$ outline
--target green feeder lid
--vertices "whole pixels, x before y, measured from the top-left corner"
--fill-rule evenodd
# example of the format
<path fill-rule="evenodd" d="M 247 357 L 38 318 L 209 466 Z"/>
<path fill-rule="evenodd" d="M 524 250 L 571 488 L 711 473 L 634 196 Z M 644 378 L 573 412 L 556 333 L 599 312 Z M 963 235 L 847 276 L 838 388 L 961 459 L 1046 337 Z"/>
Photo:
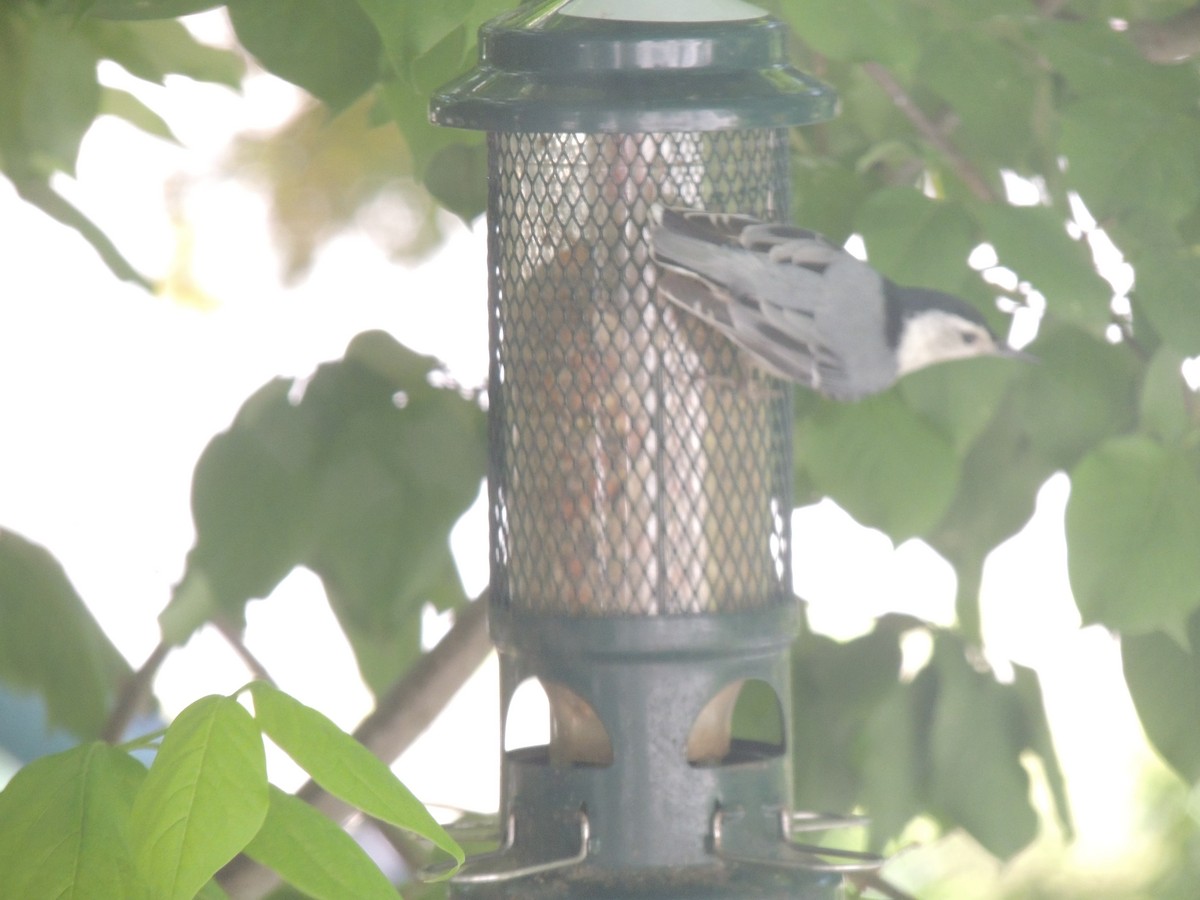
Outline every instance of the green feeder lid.
<path fill-rule="evenodd" d="M 786 26 L 760 9 L 740 0 L 554 0 L 524 5 L 483 25 L 479 34 L 480 62 L 472 71 L 434 92 L 429 117 L 437 125 L 498 132 L 639 133 L 787 127 L 827 120 L 835 114 L 836 95 L 830 87 L 788 65 L 785 50 Z"/>

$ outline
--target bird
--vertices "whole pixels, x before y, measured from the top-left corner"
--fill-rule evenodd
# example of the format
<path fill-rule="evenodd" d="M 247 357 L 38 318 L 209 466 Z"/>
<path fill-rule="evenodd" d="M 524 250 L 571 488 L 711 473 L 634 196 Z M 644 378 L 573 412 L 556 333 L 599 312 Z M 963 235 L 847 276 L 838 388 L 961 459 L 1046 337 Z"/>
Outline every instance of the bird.
<path fill-rule="evenodd" d="M 901 286 L 814 231 L 734 213 L 718 213 L 656 204 L 651 210 L 650 253 L 658 267 L 657 292 L 676 306 L 708 323 L 742 349 L 770 375 L 795 382 L 835 401 L 855 401 L 888 389 L 904 375 L 936 363 L 979 356 L 1031 358 L 1010 347 L 993 332 L 978 309 L 954 295 L 926 288 Z"/>

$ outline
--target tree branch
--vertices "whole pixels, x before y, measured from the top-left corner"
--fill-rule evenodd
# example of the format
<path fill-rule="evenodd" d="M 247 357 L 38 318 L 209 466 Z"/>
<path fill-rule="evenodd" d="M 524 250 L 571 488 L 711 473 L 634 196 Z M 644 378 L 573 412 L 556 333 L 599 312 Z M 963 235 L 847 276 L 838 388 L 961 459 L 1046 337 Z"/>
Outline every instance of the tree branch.
<path fill-rule="evenodd" d="M 1131 23 L 1129 30 L 1131 40 L 1145 59 L 1152 63 L 1165 64 L 1179 63 L 1200 56 L 1200 2 L 1198 4 L 1165 19 Z"/>
<path fill-rule="evenodd" d="M 865 72 L 880 86 L 926 141 L 932 145 L 946 160 L 957 175 L 977 198 L 986 202 L 993 202 L 999 199 L 984 177 L 958 150 L 925 114 L 887 68 L 880 63 L 867 62 L 862 65 Z"/>
<path fill-rule="evenodd" d="M 153 678 L 173 646 L 165 642 L 160 642 L 142 665 L 125 683 L 105 723 L 100 735 L 100 739 L 113 745 L 120 741 L 137 711 L 149 696 Z"/>

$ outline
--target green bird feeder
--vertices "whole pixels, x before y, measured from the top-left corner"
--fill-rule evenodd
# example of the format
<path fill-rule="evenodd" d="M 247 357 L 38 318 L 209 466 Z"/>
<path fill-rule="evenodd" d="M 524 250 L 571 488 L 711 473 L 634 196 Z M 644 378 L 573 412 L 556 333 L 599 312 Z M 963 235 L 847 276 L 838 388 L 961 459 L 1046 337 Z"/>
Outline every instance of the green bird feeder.
<path fill-rule="evenodd" d="M 647 239 L 654 204 L 740 212 L 783 221 L 789 210 L 788 128 L 828 120 L 836 109 L 832 89 L 788 66 L 783 24 L 741 0 L 677 3 L 561 0 L 527 4 L 482 26 L 479 67 L 434 94 L 430 117 L 437 124 L 489 133 L 490 441 L 491 630 L 501 661 L 501 716 L 521 684 L 535 678 L 546 691 L 551 711 L 551 741 L 503 754 L 500 849 L 470 859 L 452 883 L 455 896 L 676 898 L 837 897 L 844 872 L 877 868 L 876 857 L 812 847 L 799 834 L 848 825 L 847 820 L 792 811 L 789 653 L 798 622 L 790 568 L 791 399 L 789 387 L 751 371 L 724 337 L 658 298 Z M 734 724 L 738 698 L 748 686 L 774 733 L 741 734 Z"/>

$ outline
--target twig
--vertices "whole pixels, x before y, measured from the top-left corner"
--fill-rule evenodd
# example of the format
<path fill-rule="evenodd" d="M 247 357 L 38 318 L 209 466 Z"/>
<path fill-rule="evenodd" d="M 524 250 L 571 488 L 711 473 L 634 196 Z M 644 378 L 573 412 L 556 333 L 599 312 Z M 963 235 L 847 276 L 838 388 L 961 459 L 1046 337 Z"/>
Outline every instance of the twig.
<path fill-rule="evenodd" d="M 961 180 L 977 198 L 986 202 L 994 202 L 999 198 L 981 173 L 970 163 L 923 112 L 904 88 L 886 67 L 876 62 L 865 62 L 863 66 L 864 71 L 878 84 L 921 135 L 944 157 Z"/>
<path fill-rule="evenodd" d="M 222 616 L 217 616 L 212 621 L 219 632 L 231 646 L 257 679 L 275 684 L 265 667 L 254 655 L 245 644 L 242 637 L 227 619 Z"/>
<path fill-rule="evenodd" d="M 155 675 L 173 646 L 165 642 L 160 642 L 142 665 L 124 684 L 101 732 L 100 738 L 109 743 L 117 743 L 122 739 L 131 721 L 150 693 L 151 684 Z"/>
<path fill-rule="evenodd" d="M 459 611 L 454 625 L 434 649 L 420 658 L 411 669 L 382 699 L 375 710 L 355 729 L 354 736 L 377 756 L 389 763 L 402 754 L 444 708 L 483 661 L 491 648 L 486 625 L 488 594 L 486 590 L 481 597 Z M 221 871 L 217 879 L 226 892 L 237 898 L 260 897 L 279 884 L 277 874 L 240 855 Z M 296 794 L 337 822 L 342 823 L 354 813 L 354 809 L 309 780 Z"/>

